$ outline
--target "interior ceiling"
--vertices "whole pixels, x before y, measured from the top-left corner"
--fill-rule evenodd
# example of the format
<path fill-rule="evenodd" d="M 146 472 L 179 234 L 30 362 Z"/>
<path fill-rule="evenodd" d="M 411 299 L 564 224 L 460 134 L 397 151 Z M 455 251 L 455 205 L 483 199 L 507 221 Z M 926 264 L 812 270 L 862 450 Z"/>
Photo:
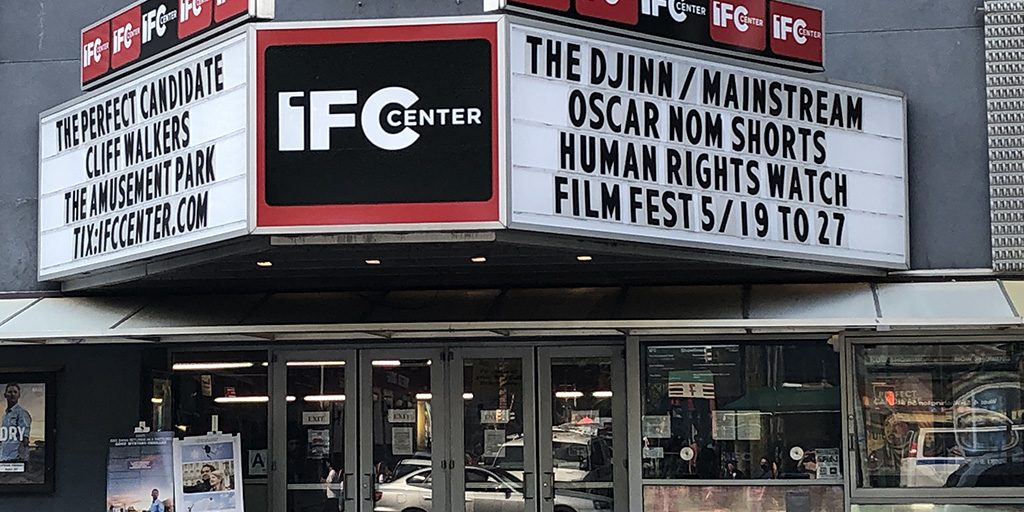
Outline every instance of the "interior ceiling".
<path fill-rule="evenodd" d="M 147 263 L 142 278 L 124 268 L 66 282 L 65 288 L 80 294 L 125 294 L 170 291 L 177 293 L 235 293 L 277 291 L 330 291 L 355 290 L 561 287 L 584 286 L 703 285 L 750 283 L 807 283 L 864 280 L 866 273 L 839 275 L 832 271 L 808 270 L 807 266 L 761 257 L 739 257 L 630 243 L 599 241 L 552 235 L 511 235 L 507 233 L 485 233 L 490 240 L 399 243 L 374 243 L 371 234 L 366 242 L 299 244 L 290 239 L 250 236 L 241 241 L 224 243 L 186 254 Z M 471 257 L 486 256 L 487 262 L 474 263 Z M 271 267 L 258 267 L 256 261 L 271 261 Z M 579 254 L 593 257 L 592 261 L 577 261 Z M 366 264 L 367 259 L 381 260 L 379 265 Z"/>

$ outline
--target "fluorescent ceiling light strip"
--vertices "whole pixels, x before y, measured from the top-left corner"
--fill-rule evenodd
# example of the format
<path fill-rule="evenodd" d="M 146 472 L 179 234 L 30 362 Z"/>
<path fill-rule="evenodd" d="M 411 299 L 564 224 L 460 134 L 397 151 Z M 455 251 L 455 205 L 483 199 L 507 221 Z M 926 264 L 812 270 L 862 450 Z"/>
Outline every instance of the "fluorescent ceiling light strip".
<path fill-rule="evenodd" d="M 402 365 L 401 360 L 375 360 L 371 362 L 371 366 L 380 367 L 397 367 Z"/>
<path fill-rule="evenodd" d="M 218 397 L 214 399 L 214 402 L 219 403 L 265 403 L 269 401 L 269 396 L 236 396 L 234 397 Z"/>
<path fill-rule="evenodd" d="M 612 396 L 612 392 L 610 391 L 594 391 L 591 395 L 595 398 L 611 398 Z"/>
<path fill-rule="evenodd" d="M 304 367 L 327 366 L 343 366 L 347 363 L 344 361 L 288 361 L 285 366 L 294 367 Z"/>
<path fill-rule="evenodd" d="M 335 395 L 308 395 L 303 397 L 303 400 L 307 402 L 322 402 L 343 401 L 347 400 L 345 394 L 337 394 Z"/>
<path fill-rule="evenodd" d="M 430 393 L 418 393 L 415 395 L 415 399 L 423 401 L 430 400 L 432 399 L 432 394 Z"/>
<path fill-rule="evenodd" d="M 255 365 L 251 362 L 196 362 L 194 363 L 176 363 L 172 365 L 172 370 L 180 371 L 197 370 L 212 370 L 249 368 Z"/>
<path fill-rule="evenodd" d="M 555 393 L 555 398 L 568 399 L 572 399 L 579 398 L 583 397 L 583 393 L 579 391 L 560 391 Z"/>

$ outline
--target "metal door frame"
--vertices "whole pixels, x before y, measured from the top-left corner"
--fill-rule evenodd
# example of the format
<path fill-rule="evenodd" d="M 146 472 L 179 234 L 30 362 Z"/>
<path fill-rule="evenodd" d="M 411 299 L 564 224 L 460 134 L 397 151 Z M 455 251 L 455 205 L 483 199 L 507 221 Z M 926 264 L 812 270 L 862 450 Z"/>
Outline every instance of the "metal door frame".
<path fill-rule="evenodd" d="M 536 346 L 538 380 L 536 402 L 538 409 L 538 447 L 550 447 L 553 441 L 551 407 L 554 394 L 550 369 L 553 358 L 576 358 L 609 357 L 611 364 L 612 395 L 614 399 L 612 404 L 613 426 L 613 476 L 614 510 L 629 510 L 629 477 L 627 469 L 628 451 L 628 431 L 625 350 L 624 345 L 588 345 L 566 347 Z M 539 449 L 539 493 L 540 512 L 554 512 L 554 494 L 553 457 L 550 449 Z M 540 495 L 550 492 L 551 499 Z"/>
<path fill-rule="evenodd" d="M 536 502 L 538 488 L 536 484 L 537 461 L 536 382 L 536 359 L 533 346 L 513 347 L 450 347 L 448 351 L 450 355 L 448 369 L 446 373 L 449 377 L 448 397 L 453 403 L 459 398 L 459 406 L 449 408 L 448 416 L 451 435 L 449 449 L 453 455 L 451 467 L 453 475 L 461 475 L 465 470 L 465 432 L 464 409 L 462 404 L 464 363 L 466 359 L 520 359 L 522 363 L 523 381 L 523 395 L 524 465 L 523 482 L 524 512 L 530 512 L 538 510 Z M 460 504 L 459 508 L 441 509 L 462 512 L 465 508 L 465 479 L 452 477 L 450 481 L 450 501 L 451 505 Z"/>
<path fill-rule="evenodd" d="M 351 348 L 338 349 L 292 350 L 274 350 L 271 355 L 269 372 L 271 393 L 269 407 L 271 418 L 270 428 L 271 464 L 269 477 L 271 510 L 287 510 L 287 471 L 287 362 L 292 361 L 344 361 L 346 366 L 344 387 L 346 396 L 345 419 L 345 440 L 346 446 L 342 480 L 342 499 L 346 506 L 357 499 L 353 468 L 357 468 L 357 446 L 353 444 L 357 437 L 356 413 L 359 405 L 358 386 L 358 371 L 356 361 L 356 350 Z"/>
<path fill-rule="evenodd" d="M 357 437 L 359 443 L 357 479 L 359 483 L 358 506 L 354 510 L 361 512 L 372 512 L 374 507 L 373 495 L 377 485 L 375 476 L 372 471 L 373 463 L 373 442 L 372 361 L 376 359 L 424 359 L 430 361 L 431 372 L 431 411 L 446 411 L 450 409 L 446 382 L 449 373 L 447 361 L 448 353 L 444 346 L 431 347 L 383 348 L 365 348 L 357 351 L 360 378 L 358 392 L 360 400 L 357 431 L 364 434 Z M 434 434 L 431 447 L 432 509 L 449 511 L 450 485 L 450 442 L 446 435 L 450 430 L 447 414 L 431 414 L 431 424 Z"/>

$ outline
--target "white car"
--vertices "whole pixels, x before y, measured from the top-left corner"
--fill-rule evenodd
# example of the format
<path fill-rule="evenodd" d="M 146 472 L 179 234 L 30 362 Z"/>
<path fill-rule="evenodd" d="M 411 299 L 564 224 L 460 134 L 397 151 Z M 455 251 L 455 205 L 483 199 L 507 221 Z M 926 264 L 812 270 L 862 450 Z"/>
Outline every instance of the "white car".
<path fill-rule="evenodd" d="M 430 458 L 407 458 L 398 462 L 391 475 L 391 480 L 397 480 L 419 469 L 431 466 L 432 462 Z"/>
<path fill-rule="evenodd" d="M 1004 454 L 1015 448 L 1019 452 L 1021 441 L 1024 437 L 1024 426 L 1020 425 L 1010 426 L 983 426 L 970 428 L 932 427 L 921 428 L 915 435 L 906 456 L 901 463 L 900 483 L 902 487 L 944 487 L 952 474 L 968 462 L 961 444 L 968 446 L 975 446 L 976 451 L 991 452 L 987 457 L 991 464 L 1000 459 L 999 452 Z M 999 445 L 999 450 L 984 450 L 983 446 Z"/>
<path fill-rule="evenodd" d="M 510 512 L 524 510 L 523 483 L 519 479 L 508 473 L 499 469 L 476 467 L 466 467 L 466 511 L 471 512 Z M 374 512 L 432 512 L 432 489 L 431 468 L 424 468 L 388 483 L 379 485 L 376 490 L 381 494 L 374 507 Z M 581 512 L 612 511 L 612 500 L 606 497 L 571 491 L 556 491 L 554 501 L 555 512 Z"/>
<path fill-rule="evenodd" d="M 594 476 L 611 469 L 611 450 L 602 438 L 564 430 L 555 430 L 552 434 L 552 452 L 555 482 L 576 482 L 584 480 L 593 471 Z M 519 438 L 504 443 L 496 452 L 484 455 L 484 461 L 490 466 L 503 469 L 521 479 L 523 472 L 523 452 L 524 448 L 523 439 Z M 593 480 L 602 481 L 601 477 Z"/>
<path fill-rule="evenodd" d="M 921 428 L 916 434 L 912 441 L 907 456 L 901 461 L 900 481 L 901 487 L 943 487 L 948 477 L 962 465 L 965 460 L 963 455 L 958 449 L 955 437 L 957 429 L 951 428 Z"/>

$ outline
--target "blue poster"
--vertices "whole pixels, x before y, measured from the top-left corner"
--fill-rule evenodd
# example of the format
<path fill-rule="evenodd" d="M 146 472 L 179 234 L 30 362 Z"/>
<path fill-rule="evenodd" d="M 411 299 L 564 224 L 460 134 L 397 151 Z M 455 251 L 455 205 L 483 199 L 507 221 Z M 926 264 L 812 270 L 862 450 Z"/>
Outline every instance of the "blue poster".
<path fill-rule="evenodd" d="M 174 464 L 172 444 L 174 440 L 170 431 L 127 438 L 111 439 L 108 455 L 107 474 L 107 512 L 145 511 L 152 512 L 171 512 L 175 510 L 174 489 Z"/>

